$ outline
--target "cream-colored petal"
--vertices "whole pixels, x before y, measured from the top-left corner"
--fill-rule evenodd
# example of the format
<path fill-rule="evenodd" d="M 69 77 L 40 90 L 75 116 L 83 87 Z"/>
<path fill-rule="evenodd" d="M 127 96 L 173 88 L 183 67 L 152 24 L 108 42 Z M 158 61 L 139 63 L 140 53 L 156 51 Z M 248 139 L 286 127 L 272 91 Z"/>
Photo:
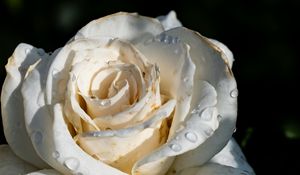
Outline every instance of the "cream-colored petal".
<path fill-rule="evenodd" d="M 210 43 L 211 42 L 222 51 L 224 55 L 222 56 L 225 57 L 227 59 L 227 63 L 230 67 L 231 69 L 232 67 L 232 65 L 234 61 L 233 53 L 231 52 L 227 46 L 220 42 L 214 39 L 209 39 Z"/>
<path fill-rule="evenodd" d="M 180 27 L 182 26 L 181 22 L 177 19 L 176 14 L 176 12 L 175 11 L 171 11 L 165 16 L 160 16 L 156 18 L 160 21 L 164 28 L 164 30 L 168 30 L 173 28 Z"/>
<path fill-rule="evenodd" d="M 197 174 L 206 173 L 214 175 L 225 173 L 229 173 L 231 172 L 237 174 L 253 175 L 255 174 L 253 170 L 247 162 L 245 157 L 240 148 L 234 139 L 232 138 L 222 150 L 218 153 L 210 160 L 206 163 L 202 165 L 201 164 L 198 158 L 190 155 L 185 157 L 185 159 L 179 158 L 180 159 L 175 159 L 174 163 L 170 169 L 168 175 L 190 175 Z M 195 149 L 195 152 L 200 152 L 200 149 Z M 201 151 L 201 153 L 197 153 L 198 155 L 206 153 Z M 186 166 L 186 164 L 191 164 L 190 166 Z M 188 168 L 181 168 L 184 167 L 190 167 Z M 196 169 L 193 167 L 197 167 Z"/>
<path fill-rule="evenodd" d="M 119 38 L 123 40 L 133 41 L 138 40 L 145 35 L 155 36 L 163 31 L 163 28 L 159 21 L 153 18 L 141 16 L 135 13 L 131 13 L 119 12 L 93 21 L 89 23 L 85 26 L 76 34 L 75 39 L 82 38 L 89 38 L 96 39 L 100 37 L 106 37 Z"/>
<path fill-rule="evenodd" d="M 26 174 L 27 175 L 62 175 L 62 174 L 58 172 L 54 169 L 44 169 L 42 170 L 41 170 L 33 172 Z"/>
<path fill-rule="evenodd" d="M 160 135 L 159 128 L 148 128 L 132 136 L 126 137 L 107 137 L 95 139 L 92 139 L 81 137 L 78 139 L 78 143 L 83 150 L 104 162 L 125 172 L 129 174 L 134 163 L 138 160 L 143 156 L 147 154 L 156 148 L 160 145 Z"/>
<path fill-rule="evenodd" d="M 2 88 L 1 99 L 1 105 L 3 125 L 4 133 L 7 141 L 13 151 L 21 158 L 40 168 L 48 167 L 48 165 L 41 160 L 34 150 L 31 142 L 27 132 L 25 128 L 24 119 L 23 98 L 21 94 L 21 87 L 25 77 L 27 71 L 30 66 L 37 62 L 41 59 L 49 59 L 47 53 L 46 55 L 42 49 L 38 49 L 30 45 L 26 44 L 19 44 L 15 50 L 12 56 L 10 57 L 6 66 L 7 75 Z M 14 109 L 18 105 L 18 110 Z"/>
<path fill-rule="evenodd" d="M 25 174 L 29 172 L 37 170 L 37 168 L 21 159 L 14 154 L 11 149 L 8 145 L 0 145 L 0 174 L 3 175 L 8 175 Z"/>
<path fill-rule="evenodd" d="M 218 111 L 215 106 L 217 102 L 217 94 L 214 87 L 207 82 L 202 82 L 202 85 L 199 90 L 201 91 L 201 98 L 200 102 L 203 102 L 204 104 L 200 103 L 196 110 L 193 111 L 191 115 L 184 124 L 181 125 L 181 128 L 176 128 L 179 129 L 175 132 L 174 136 L 169 139 L 168 142 L 152 153 L 138 162 L 134 167 L 139 171 L 147 174 L 151 174 L 151 168 L 149 173 L 143 169 L 143 165 L 153 162 L 161 160 L 163 161 L 165 157 L 171 157 L 179 155 L 194 149 L 211 137 L 218 126 Z M 181 166 L 180 164 L 176 166 Z"/>
<path fill-rule="evenodd" d="M 31 141 L 36 151 L 41 158 L 51 166 L 63 174 L 69 174 L 80 173 L 88 175 L 91 174 L 95 174 L 95 170 L 99 174 L 118 175 L 123 173 L 103 163 L 97 161 L 85 153 L 74 141 L 70 133 L 64 120 L 63 112 L 63 108 L 60 103 L 56 103 L 55 105 L 45 104 L 43 93 L 43 84 L 39 80 L 43 80 L 43 64 L 38 64 L 35 70 L 34 68 L 24 82 L 22 88 L 22 93 L 24 101 L 24 110 L 25 124 L 28 134 L 30 135 Z"/>
<path fill-rule="evenodd" d="M 73 67 L 76 64 L 92 58 L 98 54 L 110 55 L 114 55 L 113 51 L 108 53 L 103 51 L 103 49 L 95 49 L 98 48 L 102 48 L 106 47 L 106 44 L 110 42 L 110 38 L 101 38 L 103 39 L 93 40 L 86 39 L 76 40 L 64 46 L 60 51 L 53 59 L 53 61 L 50 67 L 49 72 L 47 79 L 47 84 L 45 93 L 46 95 L 46 104 L 52 104 L 63 101 L 66 96 L 62 95 L 58 96 L 57 94 L 53 93 L 58 91 L 67 90 L 56 86 L 62 82 L 66 83 L 70 78 L 69 73 Z M 96 63 L 105 66 L 110 57 L 106 57 L 103 59 L 99 59 L 99 57 L 94 58 L 99 61 Z M 65 88 L 67 86 L 60 86 Z M 79 77 L 75 77 L 75 79 L 77 78 Z"/>
<path fill-rule="evenodd" d="M 185 169 L 178 173 L 175 172 L 169 175 L 252 175 L 240 169 L 235 168 L 228 166 L 212 163 L 207 163 L 200 167 L 194 167 Z"/>
<path fill-rule="evenodd" d="M 175 112 L 170 132 L 170 136 L 172 136 L 181 123 L 185 120 L 190 110 L 190 105 L 192 97 L 193 87 L 194 81 L 195 65 L 193 62 L 189 53 L 189 46 L 181 42 L 178 37 L 174 36 L 170 36 L 165 32 L 148 41 L 143 43 L 139 43 L 136 47 L 146 56 L 149 61 L 158 65 L 160 73 L 160 93 L 170 97 L 176 99 L 178 103 L 177 103 Z"/>
<path fill-rule="evenodd" d="M 87 175 L 101 175 L 105 174 L 110 175 L 125 175 L 125 174 L 116 169 L 94 159 L 84 152 L 75 142 L 71 136 L 67 127 L 64 121 L 63 110 L 61 104 L 57 104 L 53 106 L 49 105 L 42 108 L 36 109 L 31 103 L 32 99 L 38 98 L 39 92 L 33 91 L 28 90 L 23 88 L 23 91 L 25 111 L 26 123 L 27 129 L 31 136 L 32 142 L 37 152 L 41 158 L 54 168 L 61 173 L 66 175 L 79 173 Z M 36 86 L 37 84 L 33 82 L 30 83 Z"/>
<path fill-rule="evenodd" d="M 222 150 L 212 158 L 209 162 L 212 163 L 216 163 L 222 165 L 228 166 L 242 170 L 243 170 L 244 174 L 253 175 L 255 174 L 253 170 L 249 164 L 248 164 L 246 159 L 241 149 L 234 139 L 232 138 Z"/>
<path fill-rule="evenodd" d="M 197 33 L 188 29 L 181 27 L 167 31 L 167 34 L 178 37 L 184 42 L 190 45 L 190 54 L 192 59 L 196 66 L 196 71 L 194 79 L 194 84 L 193 97 L 191 105 L 192 109 L 196 107 L 199 103 L 199 98 L 202 92 L 197 90 L 201 87 L 201 81 L 197 80 L 204 80 L 209 82 L 216 89 L 217 95 L 217 102 L 216 106 L 219 113 L 219 126 L 212 136 L 208 139 L 195 150 L 192 150 L 182 155 L 177 156 L 177 159 L 183 159 L 186 164 L 181 164 L 180 166 L 176 166 L 179 170 L 189 166 L 200 165 L 205 163 L 224 147 L 231 137 L 235 127 L 237 111 L 237 94 L 236 83 L 230 67 L 227 63 L 227 60 L 222 51 L 219 49 L 204 37 Z M 197 158 L 198 162 L 189 161 L 192 157 Z"/>
<path fill-rule="evenodd" d="M 215 175 L 230 175 L 234 174 L 241 175 L 241 174 L 246 175 L 255 175 L 254 171 L 253 170 L 247 162 L 246 159 L 238 145 L 234 139 L 231 139 L 223 149 L 217 154 L 208 162 L 203 165 L 184 169 L 180 171 L 172 170 L 169 171 L 168 175 L 200 175 L 204 174 Z M 178 162 L 178 160 L 176 160 L 175 159 L 176 165 L 186 164 L 183 162 Z M 197 162 L 197 160 L 191 160 L 189 161 L 193 161 Z"/>
<path fill-rule="evenodd" d="M 83 137 L 110 137 L 114 136 L 121 137 L 127 137 L 132 136 L 148 128 L 153 128 L 155 127 L 162 121 L 166 118 L 171 116 L 172 111 L 173 111 L 176 104 L 176 101 L 172 99 L 168 101 L 150 114 L 148 119 L 140 123 L 126 128 L 118 129 L 109 130 L 101 131 L 97 131 L 87 132 L 80 135 Z"/>

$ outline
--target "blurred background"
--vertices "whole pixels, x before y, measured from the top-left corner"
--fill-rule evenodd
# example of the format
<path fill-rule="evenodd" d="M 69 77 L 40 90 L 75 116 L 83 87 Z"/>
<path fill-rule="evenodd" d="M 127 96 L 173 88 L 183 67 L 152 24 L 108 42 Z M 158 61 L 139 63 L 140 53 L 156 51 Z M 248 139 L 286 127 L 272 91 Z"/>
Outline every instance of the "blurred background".
<path fill-rule="evenodd" d="M 233 71 L 238 83 L 239 94 L 237 131 L 234 135 L 252 166 L 257 174 L 294 174 L 300 171 L 300 137 L 299 96 L 298 74 L 300 54 L 299 49 L 299 21 L 298 14 L 300 6 L 299 1 L 294 0 L 246 0 L 242 1 L 234 0 L 230 1 L 220 0 L 204 0 L 196 2 L 188 0 L 180 1 L 173 0 L 165 3 L 152 1 L 105 0 L 72 0 L 48 1 L 34 0 L 30 1 L 22 0 L 0 0 L 0 82 L 2 86 L 6 73 L 4 67 L 8 58 L 19 43 L 25 42 L 44 49 L 49 52 L 61 47 L 83 26 L 94 19 L 120 11 L 137 12 L 142 15 L 154 17 L 167 14 L 171 10 L 175 10 L 179 18 L 185 27 L 198 31 L 203 35 L 224 42 L 234 53 L 235 59 Z M 0 143 L 6 143 L 4 136 L 0 127 Z"/>

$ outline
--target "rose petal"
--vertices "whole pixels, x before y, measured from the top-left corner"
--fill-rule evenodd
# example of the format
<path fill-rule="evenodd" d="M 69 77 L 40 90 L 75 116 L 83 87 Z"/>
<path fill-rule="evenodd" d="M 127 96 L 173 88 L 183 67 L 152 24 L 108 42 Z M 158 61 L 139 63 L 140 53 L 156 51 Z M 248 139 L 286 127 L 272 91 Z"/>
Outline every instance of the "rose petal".
<path fill-rule="evenodd" d="M 215 106 L 217 101 L 217 94 L 213 86 L 212 86 L 207 82 L 202 82 L 201 85 L 202 85 L 199 89 L 201 92 L 201 102 L 206 102 L 202 106 L 200 102 L 200 104 L 196 112 L 195 112 L 187 119 L 186 124 L 181 127 L 175 134 L 174 137 L 170 138 L 167 143 L 162 146 L 146 157 L 141 160 L 136 164 L 134 168 L 141 172 L 147 174 L 151 174 L 151 172 L 148 172 L 142 167 L 146 164 L 157 161 L 163 161 L 164 158 L 179 155 L 196 148 L 201 144 L 202 144 L 211 136 L 218 126 L 218 112 Z"/>
<path fill-rule="evenodd" d="M 227 63 L 227 60 L 224 53 L 204 37 L 195 32 L 185 28 L 178 28 L 167 31 L 168 35 L 179 37 L 182 41 L 187 43 L 191 46 L 190 53 L 193 62 L 197 65 L 194 79 L 199 80 L 207 80 L 212 86 L 216 88 L 217 96 L 217 104 L 216 106 L 219 112 L 220 123 L 219 127 L 211 137 L 197 148 L 202 151 L 196 152 L 192 150 L 185 154 L 178 156 L 178 158 L 189 156 L 193 157 L 201 157 L 201 161 L 197 162 L 186 161 L 192 163 L 186 166 L 193 166 L 193 164 L 198 164 L 200 165 L 206 162 L 216 154 L 220 150 L 221 150 L 231 137 L 235 127 L 237 112 L 237 94 L 236 83 L 230 67 Z M 199 101 L 198 97 L 200 96 L 201 91 L 197 91 L 202 81 L 194 81 L 194 87 L 192 103 L 191 104 L 192 108 L 196 106 Z M 179 168 L 185 168 L 182 164 Z"/>
<path fill-rule="evenodd" d="M 169 175 L 249 175 L 251 174 L 246 174 L 246 172 L 242 170 L 228 166 L 212 163 L 208 163 L 200 167 L 194 167 L 182 170 L 182 171 L 176 174 L 177 173 L 173 173 Z"/>
<path fill-rule="evenodd" d="M 43 50 L 39 49 L 27 44 L 19 44 L 10 58 L 6 66 L 7 75 L 4 83 L 2 88 L 1 101 L 2 117 L 5 137 L 12 150 L 21 158 L 40 168 L 45 168 L 49 166 L 41 160 L 34 150 L 32 144 L 28 135 L 25 131 L 24 117 L 23 106 L 23 98 L 21 94 L 21 90 L 22 82 L 24 81 L 27 70 L 30 66 L 36 62 L 41 59 L 50 59 L 47 54 L 44 53 Z M 15 106 L 19 106 L 16 111 Z"/>
<path fill-rule="evenodd" d="M 62 175 L 62 174 L 53 169 L 45 169 L 41 170 L 33 172 L 26 174 L 27 175 Z"/>
<path fill-rule="evenodd" d="M 193 89 L 195 66 L 189 54 L 189 46 L 184 44 L 176 37 L 171 37 L 164 32 L 155 38 L 150 40 L 145 43 L 141 43 L 137 44 L 137 47 L 150 61 L 159 65 L 161 82 L 160 85 L 160 92 L 165 95 L 177 100 L 177 103 L 173 120 L 169 135 L 172 136 L 180 124 L 180 123 L 184 121 L 190 109 L 190 104 L 192 97 L 191 97 Z"/>
<path fill-rule="evenodd" d="M 156 126 L 160 122 L 164 120 L 165 118 L 170 117 L 171 113 L 173 110 L 175 106 L 176 102 L 175 100 L 170 100 L 164 104 L 158 109 L 157 110 L 152 112 L 152 114 L 148 117 L 149 118 L 141 123 L 125 128 L 114 130 L 116 129 L 111 130 L 99 131 L 88 132 L 81 134 L 84 137 L 110 137 L 114 136 L 121 137 L 128 137 L 138 133 L 148 128 L 152 128 Z"/>
<path fill-rule="evenodd" d="M 163 26 L 164 28 L 164 30 L 168 30 L 173 28 L 180 27 L 182 26 L 181 22 L 177 19 L 176 14 L 176 12 L 175 11 L 171 11 L 165 16 L 158 16 L 157 18 Z"/>
<path fill-rule="evenodd" d="M 229 49 L 227 46 L 220 42 L 214 39 L 209 39 L 209 41 L 213 43 L 215 46 L 219 48 L 219 49 L 216 50 L 220 50 L 222 51 L 224 55 L 221 57 L 225 57 L 227 61 L 227 63 L 230 67 L 231 69 L 232 67 L 232 66 L 234 59 L 233 54 Z"/>
<path fill-rule="evenodd" d="M 123 40 L 127 40 L 133 42 L 142 38 L 146 35 L 154 36 L 162 32 L 163 28 L 159 21 L 153 18 L 141 16 L 135 13 L 131 13 L 119 12 L 93 21 L 85 26 L 76 34 L 75 39 L 82 38 L 89 38 L 96 39 L 100 37 L 106 37 L 119 38 Z"/>
<path fill-rule="evenodd" d="M 218 175 L 222 175 L 226 174 L 230 175 L 234 174 L 239 175 L 243 174 L 244 175 L 253 175 L 255 174 L 253 170 L 249 165 L 246 160 L 245 157 L 242 152 L 238 145 L 235 141 L 234 139 L 231 139 L 223 149 L 217 154 L 207 163 L 201 166 L 199 166 L 195 168 L 193 167 L 184 169 L 181 171 L 177 171 L 171 168 L 168 174 L 169 175 L 196 175 L 201 174 Z M 186 161 L 181 159 L 182 160 L 175 160 L 175 164 L 172 166 L 176 166 L 180 165 L 185 164 L 187 163 L 181 161 Z M 194 160 L 192 161 L 196 162 L 199 160 Z"/>
<path fill-rule="evenodd" d="M 124 173 L 112 168 L 105 164 L 97 161 L 88 155 L 78 147 L 71 136 L 65 123 L 61 104 L 57 103 L 54 105 L 47 105 L 43 95 L 44 86 L 40 82 L 47 74 L 44 73 L 43 64 L 39 63 L 30 73 L 24 82 L 22 88 L 22 93 L 24 100 L 24 111 L 25 123 L 27 131 L 30 136 L 33 146 L 40 157 L 51 166 L 63 174 L 78 173 L 87 174 L 95 174 L 94 170 L 100 174 L 114 174 L 118 175 Z"/>
<path fill-rule="evenodd" d="M 165 125 L 162 122 L 165 118 L 170 116 L 174 108 L 176 101 L 174 100 L 170 100 L 156 111 L 154 113 L 148 120 L 143 123 L 136 125 L 132 127 L 118 130 L 102 131 L 86 133 L 79 137 L 78 141 L 80 146 L 87 152 L 97 158 L 125 172 L 130 173 L 135 162 L 145 155 L 149 153 L 163 143 L 164 143 L 167 138 L 167 130 L 163 129 L 161 125 Z M 91 137 L 98 137 L 96 138 L 89 138 Z"/>
<path fill-rule="evenodd" d="M 37 168 L 32 165 L 29 164 L 15 155 L 12 151 L 8 145 L 0 145 L 0 174 L 6 175 L 19 174 L 24 174 L 33 171 L 35 171 Z"/>

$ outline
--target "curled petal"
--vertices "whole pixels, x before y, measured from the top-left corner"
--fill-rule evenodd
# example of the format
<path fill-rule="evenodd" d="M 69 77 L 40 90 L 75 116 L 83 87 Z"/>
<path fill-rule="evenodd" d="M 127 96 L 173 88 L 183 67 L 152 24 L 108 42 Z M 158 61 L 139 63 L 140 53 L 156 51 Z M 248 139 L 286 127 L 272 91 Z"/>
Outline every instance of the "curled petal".
<path fill-rule="evenodd" d="M 19 44 L 15 50 L 12 56 L 10 57 L 6 66 L 7 76 L 4 83 L 2 88 L 1 99 L 2 118 L 3 122 L 4 132 L 6 139 L 12 150 L 21 158 L 40 168 L 45 168 L 49 166 L 41 160 L 34 150 L 34 149 L 25 128 L 24 119 L 23 98 L 21 94 L 21 87 L 24 80 L 28 74 L 28 68 L 30 72 L 30 66 L 36 63 L 40 62 L 41 58 L 45 63 L 49 59 L 49 55 L 44 53 L 43 49 L 38 49 L 30 45 L 26 44 Z M 16 111 L 15 106 L 19 106 Z"/>
<path fill-rule="evenodd" d="M 97 161 L 84 152 L 74 141 L 69 132 L 66 124 L 65 124 L 62 107 L 60 103 L 56 103 L 55 105 L 49 105 L 45 104 L 45 101 L 41 100 L 41 103 L 34 103 L 44 98 L 43 93 L 43 89 L 40 82 L 36 80 L 42 80 L 43 74 L 39 71 L 44 70 L 37 67 L 37 69 L 33 69 L 24 82 L 22 89 L 22 93 L 24 100 L 24 111 L 25 123 L 28 134 L 30 135 L 31 141 L 36 151 L 41 158 L 51 166 L 63 174 L 81 173 L 86 175 L 98 173 L 100 174 L 115 175 L 122 175 L 125 174 L 103 163 Z"/>
<path fill-rule="evenodd" d="M 190 45 L 190 54 L 193 61 L 197 66 L 194 80 L 204 80 L 210 83 L 215 89 L 217 93 L 217 103 L 215 107 L 217 108 L 219 115 L 219 126 L 212 136 L 197 148 L 179 156 L 175 159 L 182 159 L 182 164 L 178 165 L 174 163 L 175 171 L 179 171 L 185 168 L 204 164 L 206 162 L 224 147 L 231 137 L 235 127 L 237 112 L 237 89 L 235 79 L 224 55 L 223 52 L 204 37 L 197 33 L 188 29 L 181 27 L 173 29 L 166 32 L 168 35 L 179 37 L 181 41 Z M 201 81 L 194 81 L 193 96 L 191 104 L 192 109 L 196 108 L 200 102 L 198 97 L 200 97 L 202 92 L 197 90 L 201 87 Z M 199 161 L 192 161 L 192 157 L 197 160 Z"/>
<path fill-rule="evenodd" d="M 35 171 L 37 168 L 32 165 L 29 164 L 15 155 L 12 151 L 8 145 L 0 145 L 0 174 L 6 175 L 25 174 L 29 172 Z"/>
<path fill-rule="evenodd" d="M 139 50 L 152 62 L 159 65 L 160 77 L 161 78 L 160 89 L 161 94 L 163 94 L 177 100 L 177 103 L 169 135 L 172 136 L 182 121 L 183 123 L 187 116 L 187 115 L 190 110 L 190 105 L 192 97 L 194 79 L 194 75 L 196 67 L 189 53 L 190 46 L 185 44 L 181 42 L 179 38 L 175 36 L 173 37 L 168 35 L 165 32 L 143 43 L 140 43 L 136 45 Z"/>
<path fill-rule="evenodd" d="M 89 38 L 96 39 L 100 37 L 120 38 L 120 39 L 134 42 L 134 40 L 138 40 L 146 35 L 154 36 L 162 32 L 163 28 L 159 21 L 155 19 L 142 16 L 135 13 L 131 13 L 119 12 L 93 21 L 88 24 L 84 27 L 76 34 L 75 39 L 82 38 Z"/>
<path fill-rule="evenodd" d="M 155 151 L 138 162 L 134 167 L 137 171 L 142 172 L 146 174 L 150 174 L 149 172 L 145 172 L 143 166 L 156 161 L 163 161 L 165 157 L 170 157 L 182 154 L 186 152 L 194 149 L 198 147 L 199 145 L 204 143 L 213 133 L 217 129 L 218 125 L 218 112 L 215 106 L 217 101 L 217 94 L 213 86 L 212 86 L 207 82 L 202 82 L 202 86 L 200 89 L 203 95 L 200 101 L 204 101 L 206 105 L 200 105 L 195 113 L 194 111 L 191 116 L 187 119 L 186 124 L 177 130 L 172 138 L 168 140 L 168 142 Z"/>
<path fill-rule="evenodd" d="M 229 49 L 227 46 L 220 42 L 214 39 L 209 39 L 210 43 L 211 42 L 222 51 L 224 55 L 223 56 L 225 59 L 226 57 L 227 63 L 230 67 L 231 69 L 232 67 L 232 66 L 234 59 L 233 54 Z"/>
<path fill-rule="evenodd" d="M 234 139 L 231 139 L 223 149 L 217 154 L 207 163 L 203 165 L 196 167 L 189 168 L 183 169 L 184 170 L 178 172 L 174 171 L 175 170 L 169 172 L 168 175 L 198 175 L 202 174 L 217 175 L 250 175 L 255 175 L 254 171 L 253 170 L 249 165 L 246 160 L 245 157 L 242 152 L 238 145 Z M 181 164 L 178 161 L 177 164 Z M 198 160 L 194 160 L 192 161 L 196 161 Z"/>

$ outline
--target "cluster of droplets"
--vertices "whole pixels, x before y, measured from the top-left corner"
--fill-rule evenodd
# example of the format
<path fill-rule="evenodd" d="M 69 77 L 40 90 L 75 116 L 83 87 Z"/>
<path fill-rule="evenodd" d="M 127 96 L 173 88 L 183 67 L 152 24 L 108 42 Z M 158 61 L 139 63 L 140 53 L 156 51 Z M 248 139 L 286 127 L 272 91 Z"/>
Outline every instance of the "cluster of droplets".
<path fill-rule="evenodd" d="M 72 171 L 72 172 L 76 172 L 80 166 L 80 163 L 78 159 L 74 157 L 71 157 L 67 158 L 63 161 L 63 165 L 68 169 Z M 58 151 L 54 151 L 52 154 L 52 156 L 55 160 L 59 160 L 61 157 L 60 153 Z M 83 175 L 83 173 L 79 172 L 73 174 L 77 175 Z"/>

